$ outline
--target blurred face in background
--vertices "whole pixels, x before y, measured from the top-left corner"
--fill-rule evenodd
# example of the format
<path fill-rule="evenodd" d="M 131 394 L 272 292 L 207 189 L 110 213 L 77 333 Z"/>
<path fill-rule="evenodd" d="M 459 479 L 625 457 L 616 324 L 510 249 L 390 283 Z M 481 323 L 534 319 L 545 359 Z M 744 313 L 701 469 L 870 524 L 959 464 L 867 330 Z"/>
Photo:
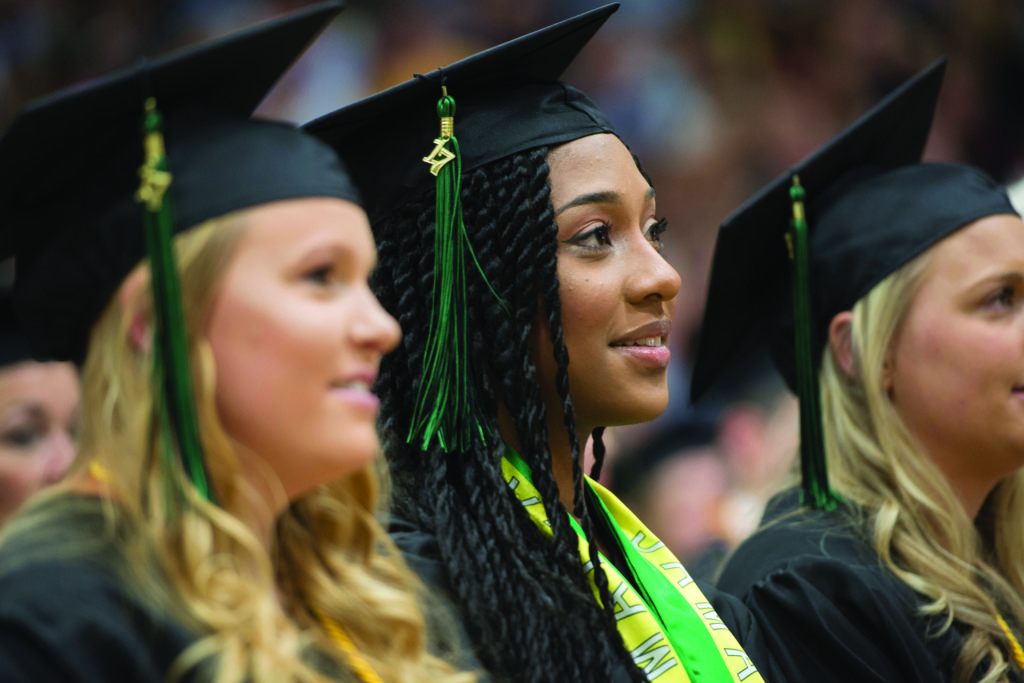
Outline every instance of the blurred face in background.
<path fill-rule="evenodd" d="M 0 368 L 0 526 L 35 492 L 58 481 L 74 457 L 79 415 L 79 385 L 73 365 L 66 363 L 39 363 L 28 361 Z"/>

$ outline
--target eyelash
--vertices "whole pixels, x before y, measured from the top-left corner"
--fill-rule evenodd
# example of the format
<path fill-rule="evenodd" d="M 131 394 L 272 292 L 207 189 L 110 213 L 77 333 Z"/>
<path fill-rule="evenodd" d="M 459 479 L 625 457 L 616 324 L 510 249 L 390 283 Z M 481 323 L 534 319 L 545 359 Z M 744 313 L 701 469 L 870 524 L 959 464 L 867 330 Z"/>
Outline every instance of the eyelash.
<path fill-rule="evenodd" d="M 611 245 L 610 234 L 614 226 L 608 223 L 604 223 L 568 241 L 574 245 L 586 249 L 599 250 Z M 660 254 L 664 244 L 661 238 L 662 234 L 667 230 L 668 224 L 666 217 L 658 220 L 648 228 L 645 236 L 654 246 Z M 597 238 L 602 241 L 598 246 L 584 244 L 592 238 Z"/>
<path fill-rule="evenodd" d="M 323 265 L 312 269 L 304 274 L 303 279 L 318 285 L 326 285 L 330 283 L 333 271 L 333 267 L 329 265 Z"/>
<path fill-rule="evenodd" d="M 1017 298 L 1017 292 L 1015 288 L 1007 285 L 1001 288 L 986 301 L 986 307 L 994 308 L 995 307 L 1006 309 L 1012 308 L 1016 304 Z"/>
<path fill-rule="evenodd" d="M 660 218 L 647 230 L 647 239 L 655 246 L 656 250 L 660 253 L 664 246 L 662 236 L 668 228 L 668 223 L 667 218 Z"/>
<path fill-rule="evenodd" d="M 601 250 L 611 245 L 610 234 L 613 227 L 610 223 L 603 223 L 588 231 L 577 236 L 568 241 L 575 246 L 578 246 L 582 248 L 596 251 Z M 590 245 L 584 244 L 592 238 L 602 239 L 602 243 L 595 245 Z"/>
<path fill-rule="evenodd" d="M 36 445 L 36 443 L 45 437 L 45 432 L 31 426 L 20 426 L 11 428 L 0 435 L 0 441 L 8 447 L 18 449 L 29 449 Z"/>

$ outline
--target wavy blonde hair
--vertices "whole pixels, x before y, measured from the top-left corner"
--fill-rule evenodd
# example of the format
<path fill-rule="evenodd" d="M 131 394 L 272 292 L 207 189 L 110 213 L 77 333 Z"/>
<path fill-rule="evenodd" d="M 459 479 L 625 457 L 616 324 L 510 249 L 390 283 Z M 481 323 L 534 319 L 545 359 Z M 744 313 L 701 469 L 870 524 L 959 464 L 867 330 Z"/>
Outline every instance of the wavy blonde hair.
<path fill-rule="evenodd" d="M 213 220 L 175 238 L 186 311 L 194 394 L 204 455 L 219 504 L 205 502 L 188 481 L 180 464 L 163 465 L 152 438 L 155 414 L 150 353 L 139 351 L 129 340 L 132 317 L 152 310 L 149 286 L 142 286 L 135 301 L 121 302 L 128 294 L 119 291 L 93 328 L 83 372 L 83 425 L 77 470 L 96 462 L 105 472 L 105 511 L 108 521 L 134 530 L 123 548 L 130 585 L 144 601 L 198 633 L 201 638 L 179 657 L 167 678 L 174 681 L 196 667 L 218 683 L 330 680 L 313 664 L 315 650 L 340 662 L 346 661 L 315 614 L 325 613 L 344 629 L 360 653 L 384 681 L 472 681 L 472 674 L 454 674 L 450 666 L 426 652 L 425 624 L 418 602 L 422 589 L 375 518 L 381 495 L 376 462 L 339 481 L 321 486 L 292 503 L 278 519 L 263 520 L 273 529 L 270 553 L 245 521 L 266 506 L 241 476 L 238 449 L 219 421 L 215 402 L 216 376 L 213 354 L 203 335 L 220 280 L 244 231 L 245 211 Z"/>
<path fill-rule="evenodd" d="M 1001 611 L 1011 623 L 1024 624 L 1024 493 L 1024 474 L 1017 472 L 999 483 L 987 499 L 975 523 L 968 515 L 950 484 L 901 419 L 883 383 L 883 367 L 930 260 L 927 252 L 890 275 L 853 306 L 850 331 L 854 376 L 848 375 L 839 364 L 830 346 L 825 350 L 821 379 L 823 422 L 830 480 L 836 491 L 859 509 L 859 524 L 883 562 L 903 582 L 926 599 L 920 610 L 923 615 L 940 619 L 936 636 L 948 630 L 955 621 L 964 627 L 965 643 L 954 664 L 953 678 L 956 683 L 967 683 L 984 662 L 989 662 L 982 683 L 1004 680 L 1013 651 L 996 618 Z"/>

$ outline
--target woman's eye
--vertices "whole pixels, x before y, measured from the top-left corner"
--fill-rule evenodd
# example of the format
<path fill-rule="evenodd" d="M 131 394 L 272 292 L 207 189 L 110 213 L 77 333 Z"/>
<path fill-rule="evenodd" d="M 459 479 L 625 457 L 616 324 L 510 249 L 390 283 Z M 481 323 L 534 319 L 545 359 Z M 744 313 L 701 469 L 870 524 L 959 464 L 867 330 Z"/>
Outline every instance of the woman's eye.
<path fill-rule="evenodd" d="M 647 238 L 654 246 L 656 250 L 660 253 L 664 245 L 662 238 L 662 236 L 667 229 L 668 225 L 666 218 L 661 218 L 651 225 L 647 232 Z"/>
<path fill-rule="evenodd" d="M 39 441 L 45 438 L 45 433 L 42 431 L 29 426 L 11 427 L 0 434 L 0 443 L 11 448 L 24 449 L 32 447 Z"/>
<path fill-rule="evenodd" d="M 326 265 L 315 268 L 309 271 L 303 276 L 306 281 L 319 285 L 326 285 L 331 283 L 333 270 L 331 266 Z"/>
<path fill-rule="evenodd" d="M 571 244 L 589 249 L 602 249 L 611 245 L 610 234 L 611 230 L 611 226 L 606 224 L 602 224 L 570 240 Z"/>
<path fill-rule="evenodd" d="M 986 303 L 988 307 L 991 307 L 1003 309 L 1012 308 L 1016 300 L 1016 291 L 1014 287 L 1008 286 L 1004 286 L 989 298 Z"/>

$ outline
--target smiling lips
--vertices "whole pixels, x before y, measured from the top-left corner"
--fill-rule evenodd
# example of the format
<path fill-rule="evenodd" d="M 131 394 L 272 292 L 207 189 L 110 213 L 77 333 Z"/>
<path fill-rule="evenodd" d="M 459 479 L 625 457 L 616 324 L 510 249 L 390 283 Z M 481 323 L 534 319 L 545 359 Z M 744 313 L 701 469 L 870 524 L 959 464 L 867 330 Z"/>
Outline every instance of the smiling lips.
<path fill-rule="evenodd" d="M 657 320 L 634 329 L 619 339 L 611 343 L 611 347 L 645 367 L 659 369 L 666 368 L 670 360 L 671 352 L 667 345 L 671 324 L 669 320 Z"/>
<path fill-rule="evenodd" d="M 345 401 L 370 410 L 377 411 L 380 405 L 378 397 L 372 393 L 372 386 L 376 378 L 376 373 L 372 371 L 354 373 L 347 379 L 331 383 L 330 388 L 331 394 Z"/>

